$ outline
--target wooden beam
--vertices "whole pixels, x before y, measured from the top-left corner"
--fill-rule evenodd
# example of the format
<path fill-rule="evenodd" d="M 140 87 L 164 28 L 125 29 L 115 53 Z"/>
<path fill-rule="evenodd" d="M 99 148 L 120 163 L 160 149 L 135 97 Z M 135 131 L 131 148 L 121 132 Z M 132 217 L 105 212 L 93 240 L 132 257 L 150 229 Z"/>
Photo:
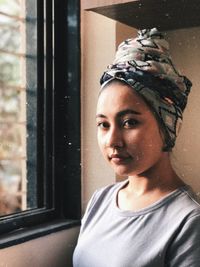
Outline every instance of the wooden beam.
<path fill-rule="evenodd" d="M 131 0 L 133 1 L 127 0 L 119 0 L 121 1 L 117 0 L 82 0 L 81 3 L 81 8 L 86 10 L 90 10 L 94 8 L 102 7 L 106 7 L 115 5 L 127 3 L 132 2 L 137 2 L 140 0 Z"/>
<path fill-rule="evenodd" d="M 93 11 L 120 22 L 135 28 L 151 28 L 156 27 L 160 30 L 169 30 L 182 28 L 195 27 L 200 26 L 200 1 L 198 0 L 135 0 L 130 1 L 126 0 L 118 0 L 114 1 L 110 0 L 82 0 L 82 8 Z"/>

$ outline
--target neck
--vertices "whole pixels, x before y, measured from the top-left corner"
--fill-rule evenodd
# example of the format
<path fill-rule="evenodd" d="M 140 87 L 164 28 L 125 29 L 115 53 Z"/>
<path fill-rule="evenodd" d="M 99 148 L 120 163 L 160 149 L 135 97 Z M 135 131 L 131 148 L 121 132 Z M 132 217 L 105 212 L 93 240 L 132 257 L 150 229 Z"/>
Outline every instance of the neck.
<path fill-rule="evenodd" d="M 177 175 L 173 169 L 170 161 L 168 153 L 162 160 L 157 163 L 157 164 L 146 171 L 137 175 L 129 176 L 129 183 L 127 187 L 128 190 L 136 194 L 137 195 L 143 195 L 143 194 L 155 191 L 160 191 L 165 192 L 172 191 L 176 189 L 184 184 L 183 182 Z"/>

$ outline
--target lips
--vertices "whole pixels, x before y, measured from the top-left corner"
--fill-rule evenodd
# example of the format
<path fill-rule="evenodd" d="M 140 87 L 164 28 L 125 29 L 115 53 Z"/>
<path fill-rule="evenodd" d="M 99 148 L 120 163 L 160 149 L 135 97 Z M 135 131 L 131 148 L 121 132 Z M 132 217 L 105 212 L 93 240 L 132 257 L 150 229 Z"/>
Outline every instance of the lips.
<path fill-rule="evenodd" d="M 131 158 L 130 156 L 119 154 L 111 154 L 113 155 L 109 156 L 110 161 L 111 161 L 116 164 L 120 164 L 127 163 L 127 160 L 128 162 Z"/>

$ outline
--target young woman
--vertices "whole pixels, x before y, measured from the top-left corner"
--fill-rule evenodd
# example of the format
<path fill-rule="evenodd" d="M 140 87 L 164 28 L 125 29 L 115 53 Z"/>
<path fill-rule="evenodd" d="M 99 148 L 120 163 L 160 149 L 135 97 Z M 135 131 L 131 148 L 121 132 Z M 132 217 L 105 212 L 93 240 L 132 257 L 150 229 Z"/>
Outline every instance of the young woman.
<path fill-rule="evenodd" d="M 182 121 L 182 114 L 186 105 L 191 83 L 186 77 L 179 75 L 172 63 L 168 49 L 168 45 L 161 34 L 155 29 L 139 31 L 138 37 L 134 39 L 128 39 L 119 46 L 114 63 L 110 66 L 100 79 L 102 85 L 97 105 L 97 112 L 96 116 L 99 147 L 104 157 L 118 175 L 127 176 L 125 181 L 111 185 L 96 191 L 89 203 L 83 219 L 78 243 L 74 253 L 73 261 L 74 267 L 160 267 L 164 266 L 183 267 L 195 267 L 200 266 L 200 205 L 192 189 L 181 180 L 174 171 L 170 162 L 169 153 L 173 147 Z"/>

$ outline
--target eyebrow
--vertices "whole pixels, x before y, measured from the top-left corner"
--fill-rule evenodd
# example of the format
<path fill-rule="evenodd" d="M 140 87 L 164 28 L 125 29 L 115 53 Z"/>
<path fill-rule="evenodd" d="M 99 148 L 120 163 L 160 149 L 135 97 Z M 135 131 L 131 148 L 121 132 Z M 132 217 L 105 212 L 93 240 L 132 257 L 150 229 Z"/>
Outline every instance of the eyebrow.
<path fill-rule="evenodd" d="M 122 117 L 129 114 L 140 115 L 141 115 L 141 113 L 137 111 L 130 109 L 127 109 L 117 112 L 116 116 L 118 117 Z M 96 118 L 108 118 L 104 115 L 102 114 L 98 114 L 97 113 Z"/>

